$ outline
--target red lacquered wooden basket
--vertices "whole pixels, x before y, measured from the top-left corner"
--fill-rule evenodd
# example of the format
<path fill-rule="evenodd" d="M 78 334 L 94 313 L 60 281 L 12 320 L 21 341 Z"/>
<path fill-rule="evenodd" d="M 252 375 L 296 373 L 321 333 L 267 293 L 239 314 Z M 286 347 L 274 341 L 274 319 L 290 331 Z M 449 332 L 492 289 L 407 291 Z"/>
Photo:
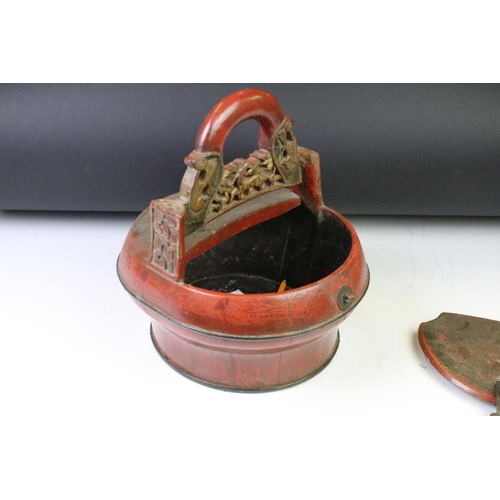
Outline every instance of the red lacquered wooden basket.
<path fill-rule="evenodd" d="M 319 157 L 315 152 L 298 146 L 293 132 L 293 118 L 285 116 L 277 100 L 266 91 L 248 89 L 229 95 L 214 107 L 200 128 L 194 150 L 185 160 L 187 167 L 178 193 L 152 202 L 133 224 L 118 260 L 118 274 L 123 285 L 138 305 L 152 318 L 151 335 L 158 352 L 175 369 L 195 381 L 225 390 L 262 391 L 284 388 L 312 377 L 327 365 L 335 353 L 339 343 L 338 326 L 354 309 L 368 289 L 369 273 L 359 240 L 351 224 L 338 213 L 323 205 L 320 182 Z M 233 128 L 246 119 L 255 119 L 259 125 L 259 148 L 247 158 L 224 164 L 222 153 L 225 140 Z M 280 291 L 280 285 L 285 279 L 287 289 Z"/>

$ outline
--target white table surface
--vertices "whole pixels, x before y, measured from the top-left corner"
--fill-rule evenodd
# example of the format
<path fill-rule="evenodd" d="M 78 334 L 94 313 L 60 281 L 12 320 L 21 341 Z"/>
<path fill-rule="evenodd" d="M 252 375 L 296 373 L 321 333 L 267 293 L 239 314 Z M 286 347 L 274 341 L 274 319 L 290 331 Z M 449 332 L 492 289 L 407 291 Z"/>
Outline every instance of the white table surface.
<path fill-rule="evenodd" d="M 368 293 L 353 314 L 341 325 L 339 350 L 331 364 L 315 378 L 289 389 L 265 394 L 226 393 L 199 385 L 171 370 L 156 353 L 149 336 L 149 318 L 135 306 L 117 280 L 115 262 L 135 214 L 76 214 L 0 212 L 0 352 L 2 441 L 1 454 L 5 459 L 0 493 L 4 487 L 8 498 L 46 498 L 256 498 L 312 498 L 331 491 L 332 480 L 361 489 L 360 470 L 367 481 L 397 495 L 397 488 L 381 482 L 371 453 L 366 459 L 366 443 L 408 451 L 407 442 L 419 448 L 420 458 L 434 448 L 424 442 L 418 421 L 440 429 L 464 416 L 488 415 L 495 409 L 444 380 L 429 364 L 416 341 L 418 325 L 448 311 L 500 320 L 500 218 L 349 217 L 359 235 L 372 274 Z M 399 482 L 415 476 L 381 449 L 379 453 L 399 469 Z M 396 435 L 386 442 L 383 433 Z M 472 435 L 463 435 L 461 440 L 473 440 Z"/>

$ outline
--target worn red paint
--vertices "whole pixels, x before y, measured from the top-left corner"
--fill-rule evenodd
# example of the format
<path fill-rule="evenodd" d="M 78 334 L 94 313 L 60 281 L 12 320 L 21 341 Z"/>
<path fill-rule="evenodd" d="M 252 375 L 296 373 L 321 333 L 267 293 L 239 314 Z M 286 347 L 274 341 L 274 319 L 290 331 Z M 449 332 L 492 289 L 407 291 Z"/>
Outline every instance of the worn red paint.
<path fill-rule="evenodd" d="M 128 235 L 118 260 L 118 273 L 122 283 L 139 307 L 151 317 L 153 342 L 164 358 L 176 369 L 195 380 L 224 389 L 249 391 L 274 389 L 289 386 L 313 376 L 329 362 L 338 347 L 338 326 L 352 311 L 364 295 L 368 286 L 369 274 L 359 239 L 352 225 L 342 216 L 324 205 L 321 194 L 319 159 L 317 153 L 301 148 L 301 156 L 307 159 L 302 165 L 302 184 L 290 189 L 299 195 L 298 201 L 288 201 L 262 208 L 261 212 L 248 214 L 243 220 L 229 223 L 215 234 L 210 234 L 185 251 L 184 258 L 188 261 L 234 234 L 265 220 L 275 217 L 301 203 L 318 212 L 328 213 L 346 226 L 352 240 L 349 254 L 341 266 L 323 278 L 300 287 L 280 292 L 240 295 L 219 292 L 189 285 L 151 270 L 149 266 L 151 258 L 151 220 L 148 208 L 138 217 Z M 285 115 L 273 96 L 261 91 L 249 90 L 233 94 L 217 105 L 203 123 L 196 141 L 196 151 L 222 151 L 225 139 L 234 126 L 246 119 L 253 118 L 259 122 L 259 146 L 270 147 L 270 137 Z M 348 309 L 342 311 L 337 303 L 337 292 L 343 284 L 351 287 L 354 300 Z"/>
<path fill-rule="evenodd" d="M 495 385 L 500 376 L 500 322 L 481 318 L 449 313 L 442 313 L 437 319 L 419 325 L 418 338 L 422 350 L 436 370 L 443 376 L 462 389 L 487 402 L 495 404 L 496 400 Z"/>

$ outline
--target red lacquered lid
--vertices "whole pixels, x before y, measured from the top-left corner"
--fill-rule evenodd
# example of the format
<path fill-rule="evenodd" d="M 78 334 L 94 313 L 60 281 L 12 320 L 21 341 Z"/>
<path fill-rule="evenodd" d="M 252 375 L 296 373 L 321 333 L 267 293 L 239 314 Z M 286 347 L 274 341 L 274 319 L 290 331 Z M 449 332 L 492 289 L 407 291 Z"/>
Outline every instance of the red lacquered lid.
<path fill-rule="evenodd" d="M 448 313 L 442 313 L 438 318 L 420 325 L 418 335 L 420 345 L 428 359 L 440 374 L 462 389 L 487 402 L 495 404 L 497 399 L 496 394 L 496 385 L 500 378 L 500 322 L 477 317 Z"/>

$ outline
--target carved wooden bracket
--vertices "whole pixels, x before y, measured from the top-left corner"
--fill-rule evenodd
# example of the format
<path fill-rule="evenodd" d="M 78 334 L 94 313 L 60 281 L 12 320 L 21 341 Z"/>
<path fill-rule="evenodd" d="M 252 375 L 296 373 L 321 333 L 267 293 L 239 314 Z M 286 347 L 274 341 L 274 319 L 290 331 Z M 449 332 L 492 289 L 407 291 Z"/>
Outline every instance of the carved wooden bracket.
<path fill-rule="evenodd" d="M 161 200 L 156 200 L 151 203 L 152 228 L 151 245 L 152 250 L 151 265 L 154 269 L 177 280 L 183 280 L 185 254 L 183 245 L 185 237 L 235 208 L 273 191 L 283 188 L 290 188 L 302 196 L 301 184 L 304 162 L 311 164 L 311 152 L 305 154 L 303 148 L 299 148 L 293 132 L 293 117 L 285 116 L 277 100 L 265 91 L 250 89 L 231 94 L 217 104 L 208 115 L 201 127 L 196 140 L 195 149 L 185 158 L 186 168 L 178 194 Z M 259 147 L 246 159 L 238 158 L 224 165 L 223 154 L 224 142 L 233 128 L 246 119 L 255 119 L 259 125 Z M 280 201 L 283 210 L 289 210 L 297 203 L 289 199 Z M 266 210 L 259 209 L 259 214 L 254 223 L 264 220 Z M 275 208 L 271 211 L 276 215 L 280 212 Z M 233 226 L 235 221 L 228 221 Z"/>
<path fill-rule="evenodd" d="M 150 205 L 152 235 L 151 236 L 151 265 L 155 270 L 168 275 L 177 280 L 183 278 L 184 268 L 183 260 L 184 254 L 185 226 L 186 215 L 184 203 L 177 198 L 165 198 L 163 199 L 153 200 Z"/>

